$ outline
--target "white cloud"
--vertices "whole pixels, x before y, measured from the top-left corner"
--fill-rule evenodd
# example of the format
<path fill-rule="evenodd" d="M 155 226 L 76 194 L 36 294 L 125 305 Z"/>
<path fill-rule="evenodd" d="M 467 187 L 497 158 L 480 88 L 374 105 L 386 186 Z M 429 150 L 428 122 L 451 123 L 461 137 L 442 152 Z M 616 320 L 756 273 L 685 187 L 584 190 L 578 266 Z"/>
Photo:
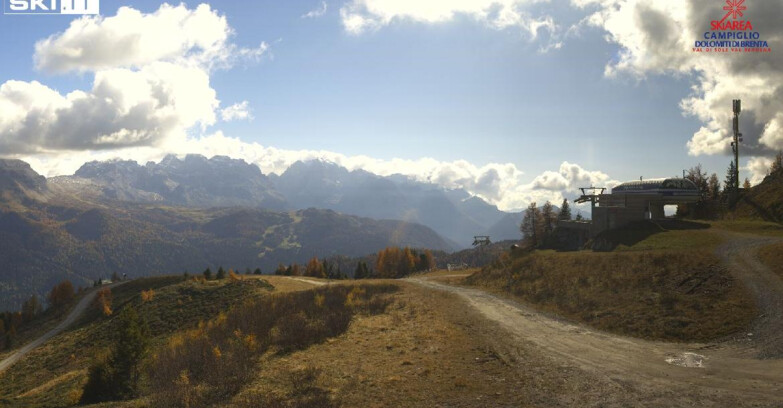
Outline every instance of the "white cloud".
<path fill-rule="evenodd" d="M 235 58 L 239 54 L 255 56 L 266 49 L 265 43 L 255 50 L 239 48 L 228 42 L 233 33 L 225 18 L 204 3 L 191 11 L 183 3 L 175 7 L 164 3 L 156 12 L 147 14 L 128 7 L 121 7 L 114 17 L 84 17 L 73 21 L 66 30 L 36 43 L 34 60 L 37 68 L 54 73 L 62 73 L 71 71 L 86 72 L 118 67 L 138 68 L 157 61 L 166 61 L 181 64 L 214 64 Z"/>
<path fill-rule="evenodd" d="M 769 174 L 773 159 L 765 157 L 751 157 L 748 162 L 746 167 L 744 168 L 750 172 L 750 177 L 749 179 L 752 185 L 757 185 Z"/>
<path fill-rule="evenodd" d="M 301 16 L 301 18 L 317 18 L 322 16 L 326 13 L 328 6 L 326 2 L 327 1 L 321 1 L 320 6 L 317 8 L 313 9 Z"/>
<path fill-rule="evenodd" d="M 553 33 L 557 28 L 552 18 L 547 16 L 539 17 L 532 17 L 524 7 L 546 0 L 434 0 L 430 1 L 410 0 L 352 0 L 341 8 L 340 13 L 345 30 L 353 34 L 358 34 L 379 29 L 397 20 L 409 20 L 422 23 L 442 23 L 450 21 L 460 15 L 469 16 L 496 29 L 515 27 L 521 28 L 529 34 L 531 38 L 536 38 L 542 29 Z"/>
<path fill-rule="evenodd" d="M 543 173 L 527 183 L 521 170 L 512 163 L 474 164 L 464 160 L 445 162 L 430 158 L 382 160 L 366 156 L 350 156 L 328 151 L 286 150 L 249 143 L 217 133 L 199 137 L 188 136 L 194 127 L 214 124 L 218 115 L 225 121 L 251 118 L 248 103 L 244 101 L 221 109 L 217 94 L 209 83 L 212 69 L 229 67 L 243 59 L 256 60 L 269 50 L 266 42 L 253 49 L 239 47 L 229 42 L 234 32 L 224 18 L 205 4 L 193 9 L 165 4 L 155 12 L 146 14 L 124 6 L 114 17 L 84 17 L 73 21 L 67 30 L 37 42 L 34 59 L 38 69 L 55 74 L 72 72 L 93 74 L 92 88 L 63 94 L 38 82 L 8 81 L 0 86 L 0 151 L 28 161 L 37 170 L 48 176 L 72 173 L 86 161 L 121 157 L 142 162 L 161 159 L 168 153 L 182 154 L 225 155 L 255 163 L 266 172 L 281 173 L 297 160 L 326 159 L 353 170 L 360 168 L 381 175 L 401 174 L 448 188 L 463 188 L 507 210 L 525 208 L 530 201 L 559 203 L 564 196 L 573 197 L 576 186 L 611 182 L 605 173 L 585 170 L 575 164 L 563 163 L 557 171 Z M 340 10 L 347 30 L 357 33 L 386 25 L 399 18 L 432 23 L 450 21 L 458 15 L 466 15 L 497 29 L 520 27 L 535 37 L 541 30 L 554 31 L 557 27 L 550 17 L 533 18 L 523 9 L 531 0 L 494 0 L 421 2 L 409 0 L 353 0 Z"/>
<path fill-rule="evenodd" d="M 253 118 L 250 110 L 248 101 L 242 101 L 234 104 L 221 110 L 221 119 L 226 122 L 236 120 L 252 120 Z"/>
<path fill-rule="evenodd" d="M 589 187 L 603 187 L 609 189 L 620 183 L 613 179 L 608 175 L 600 171 L 592 171 L 586 170 L 579 165 L 565 161 L 560 166 L 559 171 L 546 171 L 534 178 L 532 182 L 525 186 L 525 190 L 545 192 L 557 192 L 565 196 L 572 198 L 581 195 L 580 188 Z"/>
<path fill-rule="evenodd" d="M 724 154 L 730 151 L 732 99 L 742 99 L 743 109 L 740 125 L 745 137 L 744 151 L 759 155 L 769 155 L 773 150 L 783 148 L 783 91 L 783 55 L 780 51 L 783 37 L 783 9 L 780 2 L 750 2 L 744 18 L 753 22 L 754 31 L 759 31 L 762 40 L 767 40 L 773 51 L 769 53 L 700 53 L 691 51 L 696 40 L 704 40 L 704 33 L 710 31 L 710 20 L 720 20 L 725 13 L 720 2 L 713 0 L 665 0 L 653 2 L 638 0 L 571 0 L 576 7 L 597 7 L 597 11 L 584 20 L 585 23 L 606 30 L 608 41 L 619 44 L 620 50 L 617 59 L 607 64 L 605 73 L 609 76 L 627 74 L 641 79 L 652 73 L 694 78 L 692 93 L 680 102 L 684 114 L 698 118 L 703 124 L 687 144 L 690 154 Z"/>
<path fill-rule="evenodd" d="M 256 60 L 269 49 L 265 42 L 256 48 L 242 48 L 228 41 L 234 33 L 225 18 L 204 4 L 190 10 L 183 4 L 174 7 L 164 3 L 156 12 L 146 14 L 128 7 L 121 7 L 113 17 L 86 16 L 73 21 L 66 30 L 36 43 L 34 59 L 37 68 L 52 73 L 80 72 L 93 74 L 92 89 L 62 94 L 36 81 L 28 82 L 10 80 L 0 85 L 0 150 L 7 154 L 29 154 L 38 152 L 94 150 L 165 145 L 170 140 L 184 140 L 186 132 L 196 126 L 203 128 L 215 123 L 220 103 L 210 83 L 210 71 L 217 68 L 228 68 L 242 60 Z M 250 118 L 247 102 L 243 102 L 219 112 L 225 120 Z"/>
<path fill-rule="evenodd" d="M 0 85 L 0 150 L 6 153 L 29 153 L 38 151 L 100 149 L 159 144 L 166 138 L 176 135 L 197 124 L 209 125 L 215 122 L 214 110 L 218 104 L 214 90 L 209 86 L 209 77 L 201 70 L 158 61 L 135 71 L 119 68 L 96 72 L 92 89 L 88 91 L 76 91 L 63 95 L 37 82 L 8 81 Z"/>

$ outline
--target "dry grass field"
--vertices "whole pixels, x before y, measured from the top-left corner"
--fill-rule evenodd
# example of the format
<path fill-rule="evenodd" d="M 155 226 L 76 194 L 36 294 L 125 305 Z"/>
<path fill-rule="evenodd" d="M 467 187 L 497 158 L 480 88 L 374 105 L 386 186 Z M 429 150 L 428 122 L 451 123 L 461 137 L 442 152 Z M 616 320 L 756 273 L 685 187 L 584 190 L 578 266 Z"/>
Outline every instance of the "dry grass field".
<path fill-rule="evenodd" d="M 501 293 L 505 293 L 537 309 L 606 331 L 642 338 L 675 341 L 701 341 L 712 340 L 738 332 L 749 326 L 757 313 L 751 297 L 721 264 L 717 257 L 705 251 L 664 250 L 660 251 L 629 251 L 609 253 L 580 252 L 576 253 L 536 252 L 516 257 L 507 257 L 468 278 L 466 283 Z"/>
<path fill-rule="evenodd" d="M 738 403 L 736 398 L 689 389 L 686 383 L 663 392 L 610 376 L 600 375 L 542 352 L 541 346 L 513 336 L 458 295 L 403 281 L 328 282 L 321 280 L 268 277 L 274 288 L 271 292 L 257 277 L 238 282 L 179 282 L 157 287 L 146 302 L 140 295 L 149 282 L 118 291 L 116 296 L 157 317 L 158 330 L 147 365 L 151 370 L 140 399 L 92 405 L 118 408 L 204 406 L 232 408 L 273 407 L 437 407 L 668 406 L 677 401 Z M 112 319 L 103 317 L 66 332 L 23 360 L 11 371 L 0 376 L 0 407 L 70 407 L 84 381 L 89 360 L 102 349 L 100 330 L 109 330 Z M 645 285 L 661 290 L 687 273 L 676 269 L 664 274 L 648 274 L 643 265 L 657 262 L 643 253 L 589 254 L 592 279 L 580 284 L 580 274 L 572 275 L 578 262 L 567 255 L 547 252 L 528 258 L 513 259 L 513 265 L 549 274 L 551 285 L 540 277 L 530 287 L 559 291 L 557 281 L 593 298 L 612 298 L 620 309 L 645 292 L 639 288 Z M 718 302 L 716 307 L 727 307 L 726 299 L 736 285 L 728 284 L 718 272 L 701 283 L 694 281 L 672 291 L 690 292 L 703 302 Z M 174 307 L 187 300 L 202 317 L 177 328 L 164 324 L 172 318 L 157 310 Z M 687 298 L 640 303 L 639 310 L 618 311 L 619 315 L 671 309 L 679 312 L 693 306 Z M 455 283 L 474 272 L 473 280 L 485 271 L 437 272 L 426 274 L 425 279 Z M 562 315 L 570 306 L 544 301 L 532 304 L 517 293 L 517 297 L 541 309 Z M 613 273 L 603 269 L 614 255 L 621 259 L 641 261 Z M 215 309 L 206 307 L 218 291 L 226 291 L 221 298 L 232 298 L 234 303 Z M 689 261 L 684 269 L 699 271 L 713 264 L 708 256 Z M 320 314 L 321 305 L 328 305 L 346 319 L 330 322 L 330 314 Z M 628 287 L 629 291 L 612 291 L 608 285 Z M 484 285 L 492 291 L 504 292 L 503 286 Z M 174 317 L 184 321 L 186 306 Z M 597 307 L 610 308 L 612 301 L 600 302 Z M 582 319 L 575 311 L 567 318 Z"/>

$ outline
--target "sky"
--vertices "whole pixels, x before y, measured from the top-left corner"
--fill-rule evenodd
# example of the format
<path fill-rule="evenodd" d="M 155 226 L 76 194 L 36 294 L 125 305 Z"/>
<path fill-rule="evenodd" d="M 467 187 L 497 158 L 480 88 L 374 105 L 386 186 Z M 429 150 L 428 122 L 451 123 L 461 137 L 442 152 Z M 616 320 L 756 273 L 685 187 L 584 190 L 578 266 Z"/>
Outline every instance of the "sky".
<path fill-rule="evenodd" d="M 725 13 L 726 2 L 715 0 L 431 0 L 366 0 L 214 1 L 207 3 L 162 3 L 158 1 L 100 0 L 100 16 L 48 15 L 0 15 L 0 59 L 0 156 L 25 160 L 44 176 L 71 174 L 86 161 L 119 158 L 148 162 L 170 154 L 225 155 L 255 163 L 266 173 L 281 173 L 295 161 L 318 158 L 384 175 L 399 173 L 448 188 L 464 188 L 505 210 L 523 209 L 532 201 L 574 199 L 579 187 L 606 186 L 633 179 L 675 176 L 699 163 L 723 180 L 730 161 L 731 99 L 743 99 L 741 176 L 757 184 L 765 175 L 773 155 L 783 148 L 783 6 L 779 0 L 746 0 L 743 17 L 772 49 L 764 53 L 694 53 L 693 47 Z"/>

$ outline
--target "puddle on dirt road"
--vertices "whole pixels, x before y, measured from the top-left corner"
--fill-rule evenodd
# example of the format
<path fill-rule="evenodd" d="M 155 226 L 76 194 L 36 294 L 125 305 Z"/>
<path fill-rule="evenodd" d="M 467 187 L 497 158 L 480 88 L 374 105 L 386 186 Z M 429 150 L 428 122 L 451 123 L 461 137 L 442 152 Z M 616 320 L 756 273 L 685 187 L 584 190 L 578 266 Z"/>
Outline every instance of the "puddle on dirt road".
<path fill-rule="evenodd" d="M 673 365 L 690 368 L 704 368 L 705 366 L 706 357 L 702 355 L 690 352 L 685 352 L 678 355 L 672 356 L 665 359 L 666 362 Z"/>

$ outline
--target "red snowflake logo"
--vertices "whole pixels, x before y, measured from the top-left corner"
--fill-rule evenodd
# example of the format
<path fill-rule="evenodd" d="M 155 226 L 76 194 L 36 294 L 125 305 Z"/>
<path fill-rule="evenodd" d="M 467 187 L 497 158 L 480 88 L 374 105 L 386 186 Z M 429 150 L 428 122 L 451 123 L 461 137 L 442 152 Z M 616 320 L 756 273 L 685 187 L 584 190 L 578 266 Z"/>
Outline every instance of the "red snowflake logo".
<path fill-rule="evenodd" d="M 721 21 L 725 20 L 727 17 L 732 16 L 733 19 L 744 16 L 743 12 L 748 8 L 742 4 L 746 1 L 744 0 L 726 0 L 727 5 L 722 8 L 728 12 Z"/>

